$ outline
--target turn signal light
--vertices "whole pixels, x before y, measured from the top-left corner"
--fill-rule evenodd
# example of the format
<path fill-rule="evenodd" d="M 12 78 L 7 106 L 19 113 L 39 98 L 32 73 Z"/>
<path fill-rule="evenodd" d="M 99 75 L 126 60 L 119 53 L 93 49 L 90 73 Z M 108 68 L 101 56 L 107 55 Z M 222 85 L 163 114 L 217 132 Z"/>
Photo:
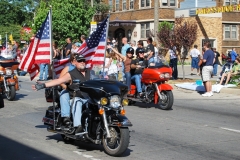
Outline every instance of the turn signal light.
<path fill-rule="evenodd" d="M 102 115 L 104 114 L 104 109 L 102 108 L 99 109 L 99 114 Z"/>
<path fill-rule="evenodd" d="M 120 113 L 121 115 L 125 115 L 126 112 L 123 108 Z"/>
<path fill-rule="evenodd" d="M 122 105 L 125 106 L 127 106 L 129 102 L 128 99 L 123 99 L 122 101 Z"/>

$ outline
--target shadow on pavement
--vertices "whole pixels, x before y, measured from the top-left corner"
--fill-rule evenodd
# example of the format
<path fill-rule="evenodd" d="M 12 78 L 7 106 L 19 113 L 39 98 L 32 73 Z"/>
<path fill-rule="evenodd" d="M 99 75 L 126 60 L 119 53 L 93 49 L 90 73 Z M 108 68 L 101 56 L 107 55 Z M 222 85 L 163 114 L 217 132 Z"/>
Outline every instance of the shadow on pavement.
<path fill-rule="evenodd" d="M 65 143 L 68 145 L 72 145 L 78 147 L 76 148 L 81 150 L 81 152 L 90 151 L 95 151 L 104 152 L 104 149 L 102 145 L 97 145 L 90 142 L 83 142 L 75 140 L 74 142 L 70 143 Z M 57 143 L 61 141 L 63 141 L 63 140 L 60 135 L 61 134 L 55 134 L 53 135 L 47 136 L 47 139 L 45 140 L 53 140 L 51 139 L 57 140 Z M 120 157 L 125 157 L 129 156 L 132 151 L 128 148 Z"/>
<path fill-rule="evenodd" d="M 44 153 L 42 152 L 25 145 L 8 138 L 4 136 L 0 135 L 0 143 L 1 141 L 0 149 L 1 153 L 0 154 L 0 159 L 8 160 L 12 159 L 26 159 L 24 160 L 30 159 L 34 159 L 39 160 L 46 159 L 57 160 L 58 158 L 52 156 Z"/>
<path fill-rule="evenodd" d="M 153 103 L 148 103 L 150 104 L 137 102 L 136 103 L 131 105 L 131 106 L 140 108 L 145 109 L 153 108 L 158 109 L 165 111 L 170 111 L 174 109 L 165 110 L 161 109 L 158 105 Z M 174 107 L 174 104 L 173 105 Z"/>

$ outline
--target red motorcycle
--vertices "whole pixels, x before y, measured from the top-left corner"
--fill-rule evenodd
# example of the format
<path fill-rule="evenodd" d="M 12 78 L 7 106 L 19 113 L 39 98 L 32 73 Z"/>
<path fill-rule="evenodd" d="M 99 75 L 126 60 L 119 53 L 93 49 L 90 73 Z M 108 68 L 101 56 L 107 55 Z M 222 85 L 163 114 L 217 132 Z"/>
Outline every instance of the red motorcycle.
<path fill-rule="evenodd" d="M 173 103 L 174 99 L 172 91 L 173 88 L 168 84 L 165 83 L 171 78 L 172 74 L 172 70 L 169 66 L 162 64 L 161 65 L 151 66 L 147 68 L 145 68 L 142 74 L 142 78 L 141 80 L 143 88 L 144 94 L 141 98 L 137 98 L 137 89 L 135 84 L 131 84 L 130 96 L 129 94 L 128 96 L 129 102 L 130 104 L 134 104 L 136 102 L 150 103 L 153 102 L 158 105 L 161 109 L 166 110 L 168 110 L 172 108 Z"/>

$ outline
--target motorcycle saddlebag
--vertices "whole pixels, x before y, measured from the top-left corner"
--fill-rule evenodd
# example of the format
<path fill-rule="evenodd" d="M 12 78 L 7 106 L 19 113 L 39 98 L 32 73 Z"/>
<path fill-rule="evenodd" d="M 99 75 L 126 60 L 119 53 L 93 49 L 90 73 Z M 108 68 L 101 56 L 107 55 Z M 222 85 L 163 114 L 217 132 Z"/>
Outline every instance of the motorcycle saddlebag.
<path fill-rule="evenodd" d="M 45 91 L 45 97 L 47 102 L 53 102 L 53 88 L 46 88 Z M 57 90 L 55 89 L 54 88 L 55 93 L 54 91 L 55 103 L 58 99 L 59 97 L 58 93 L 59 94 Z"/>

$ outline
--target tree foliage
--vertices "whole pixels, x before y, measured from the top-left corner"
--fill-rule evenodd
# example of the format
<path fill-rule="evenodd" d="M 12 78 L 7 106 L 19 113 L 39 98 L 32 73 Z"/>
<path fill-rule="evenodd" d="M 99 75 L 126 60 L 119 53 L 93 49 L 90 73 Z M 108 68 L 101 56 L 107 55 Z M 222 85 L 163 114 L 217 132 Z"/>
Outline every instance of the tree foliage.
<path fill-rule="evenodd" d="M 65 44 L 64 40 L 68 37 L 71 37 L 74 41 L 74 39 L 78 39 L 79 40 L 81 34 L 83 34 L 88 35 L 90 27 L 90 23 L 93 16 L 95 12 L 95 9 L 91 7 L 91 5 L 88 1 L 82 0 L 52 0 L 48 3 L 43 1 L 41 2 L 39 7 L 37 10 L 35 19 L 34 28 L 35 31 L 39 28 L 46 17 L 47 14 L 49 9 L 49 5 L 53 6 L 52 7 L 52 23 L 53 39 L 59 42 L 59 44 Z"/>
<path fill-rule="evenodd" d="M 185 59 L 187 55 L 188 51 L 196 40 L 197 38 L 197 24 L 190 21 L 187 21 L 182 18 L 184 17 L 180 17 L 175 19 L 175 23 L 174 32 L 175 42 L 177 46 L 178 51 L 180 52 L 182 47 L 183 49 L 183 51 L 181 55 L 182 58 Z"/>

